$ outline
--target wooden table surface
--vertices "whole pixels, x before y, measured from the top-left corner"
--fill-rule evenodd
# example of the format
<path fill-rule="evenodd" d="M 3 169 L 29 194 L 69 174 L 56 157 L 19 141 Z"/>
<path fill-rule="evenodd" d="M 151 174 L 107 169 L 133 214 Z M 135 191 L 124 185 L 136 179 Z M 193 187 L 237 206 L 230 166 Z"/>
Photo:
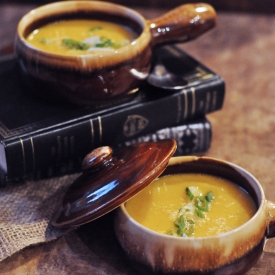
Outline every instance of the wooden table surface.
<path fill-rule="evenodd" d="M 255 15 L 231 13 L 218 13 L 218 26 L 213 30 L 195 41 L 179 46 L 222 76 L 225 80 L 227 85 L 225 102 L 222 110 L 207 116 L 213 125 L 213 136 L 212 145 L 206 155 L 223 159 L 241 166 L 250 172 L 260 181 L 266 194 L 267 199 L 275 201 L 275 183 L 273 178 L 275 167 L 275 49 L 275 15 Z M 62 274 L 125 275 L 134 274 L 114 237 L 110 222 L 112 214 L 94 222 L 81 227 L 77 230 L 53 242 L 27 248 L 0 263 L 0 274 Z M 32 8 L 32 6 L 18 6 L 0 5 L 0 51 L 12 43 L 17 23 L 21 16 Z M 275 244 L 274 240 L 268 240 L 264 254 L 255 267 L 248 272 L 249 275 L 268 275 L 275 274 Z M 152 18 L 165 12 L 161 10 L 145 9 L 137 9 L 147 18 Z"/>

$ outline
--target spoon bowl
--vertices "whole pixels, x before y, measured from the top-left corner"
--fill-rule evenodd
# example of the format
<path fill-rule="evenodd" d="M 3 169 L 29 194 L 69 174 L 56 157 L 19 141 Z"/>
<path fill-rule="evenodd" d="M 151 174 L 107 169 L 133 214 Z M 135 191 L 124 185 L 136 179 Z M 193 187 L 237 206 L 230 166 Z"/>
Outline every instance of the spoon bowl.
<path fill-rule="evenodd" d="M 147 82 L 154 87 L 164 89 L 169 91 L 170 90 L 180 90 L 184 88 L 188 83 L 184 78 L 171 72 L 169 72 L 163 64 L 155 64 L 154 68 L 147 78 Z"/>

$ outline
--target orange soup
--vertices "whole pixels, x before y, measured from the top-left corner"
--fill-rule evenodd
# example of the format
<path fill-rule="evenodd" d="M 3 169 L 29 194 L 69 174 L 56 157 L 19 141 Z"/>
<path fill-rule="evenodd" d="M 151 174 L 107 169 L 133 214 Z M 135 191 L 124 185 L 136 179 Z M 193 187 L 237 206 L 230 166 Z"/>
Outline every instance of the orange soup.
<path fill-rule="evenodd" d="M 45 51 L 58 54 L 75 55 L 109 52 L 124 46 L 132 42 L 137 36 L 133 31 L 115 23 L 97 20 L 80 20 L 70 20 L 51 23 L 35 30 L 27 36 L 27 40 L 32 46 Z"/>
<path fill-rule="evenodd" d="M 249 220 L 256 213 L 256 205 L 248 193 L 236 185 L 226 180 L 213 176 L 201 174 L 180 174 L 165 176 L 155 180 L 137 195 L 127 202 L 125 206 L 131 217 L 141 224 L 150 229 L 160 233 L 186 237 L 200 237 L 216 235 L 226 232 L 238 227 Z"/>

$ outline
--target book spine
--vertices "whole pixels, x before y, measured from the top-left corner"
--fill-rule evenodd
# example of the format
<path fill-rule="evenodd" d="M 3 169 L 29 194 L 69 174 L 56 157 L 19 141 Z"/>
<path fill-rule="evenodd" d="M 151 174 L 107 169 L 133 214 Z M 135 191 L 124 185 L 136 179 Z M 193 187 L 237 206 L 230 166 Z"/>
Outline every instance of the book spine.
<path fill-rule="evenodd" d="M 147 134 L 134 139 L 129 140 L 119 145 L 119 147 L 128 146 L 135 143 L 144 142 L 158 141 L 163 139 L 172 138 L 176 140 L 177 144 L 177 149 L 174 155 L 180 156 L 193 154 L 206 152 L 210 148 L 211 144 L 212 136 L 212 127 L 210 122 L 206 118 L 202 118 L 192 122 L 177 126 L 173 127 L 169 127 L 159 130 L 154 133 Z"/>
<path fill-rule="evenodd" d="M 140 136 L 136 138 L 128 140 L 113 147 L 115 149 L 123 147 L 140 142 L 158 141 L 164 139 L 169 138 L 173 138 L 177 143 L 177 149 L 174 156 L 179 156 L 195 154 L 201 154 L 205 152 L 209 149 L 211 145 L 212 133 L 212 126 L 207 118 L 203 117 L 194 121 L 180 125 L 172 127 L 167 127 L 159 130 L 155 132 Z M 67 158 L 69 159 L 67 161 L 54 166 L 49 164 L 47 168 L 42 170 L 36 170 L 28 176 L 34 179 L 38 179 L 51 177 L 55 176 L 59 176 L 71 173 L 79 172 L 81 168 L 82 158 L 74 159 Z M 5 186 L 7 183 L 6 179 L 0 179 L 0 185 Z"/>
<path fill-rule="evenodd" d="M 38 170 L 43 170 L 50 166 L 61 165 L 70 159 L 74 161 L 81 159 L 94 148 L 105 145 L 114 146 L 131 138 L 135 138 L 141 135 L 145 135 L 163 128 L 178 125 L 206 114 L 221 109 L 223 102 L 225 90 L 223 79 L 217 77 L 202 85 L 187 88 L 179 92 L 171 93 L 161 97 L 117 110 L 112 113 L 108 113 L 101 116 L 87 118 L 81 121 L 56 127 L 48 130 L 16 138 L 1 144 L 0 151 L 4 151 L 6 163 L 1 165 L 6 179 L 12 179 L 24 176 L 33 173 Z"/>

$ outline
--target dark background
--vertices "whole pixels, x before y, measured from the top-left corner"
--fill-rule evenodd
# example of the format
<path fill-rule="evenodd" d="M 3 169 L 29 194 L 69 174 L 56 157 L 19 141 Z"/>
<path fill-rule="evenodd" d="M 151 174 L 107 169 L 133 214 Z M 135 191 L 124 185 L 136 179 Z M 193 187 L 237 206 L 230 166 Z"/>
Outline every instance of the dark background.
<path fill-rule="evenodd" d="M 275 1 L 273 0 L 212 0 L 205 1 L 193 0 L 184 0 L 186 1 L 180 0 L 110 0 L 108 1 L 129 6 L 151 7 L 162 8 L 172 8 L 178 6 L 182 4 L 187 3 L 205 2 L 211 4 L 216 10 L 221 11 L 227 11 L 257 13 L 264 13 L 271 14 L 275 13 Z M 13 3 L 28 4 L 35 4 L 39 5 L 55 1 L 43 0 L 0 0 L 0 4 L 4 4 L 8 3 L 9 4 Z"/>

